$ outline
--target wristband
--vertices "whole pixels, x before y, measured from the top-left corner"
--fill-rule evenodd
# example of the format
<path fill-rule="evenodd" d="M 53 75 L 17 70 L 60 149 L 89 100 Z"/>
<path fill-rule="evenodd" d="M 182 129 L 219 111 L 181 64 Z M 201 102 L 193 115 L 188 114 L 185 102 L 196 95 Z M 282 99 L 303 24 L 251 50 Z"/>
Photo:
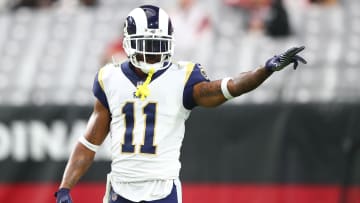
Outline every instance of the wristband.
<path fill-rule="evenodd" d="M 83 136 L 81 136 L 78 141 L 84 145 L 85 147 L 94 152 L 98 152 L 96 151 L 98 150 L 100 146 L 99 145 L 95 145 L 86 140 L 87 139 Z"/>
<path fill-rule="evenodd" d="M 232 79 L 233 78 L 228 77 L 227 78 L 223 78 L 221 82 L 221 90 L 224 96 L 227 100 L 234 98 L 230 93 L 227 87 L 228 81 Z"/>

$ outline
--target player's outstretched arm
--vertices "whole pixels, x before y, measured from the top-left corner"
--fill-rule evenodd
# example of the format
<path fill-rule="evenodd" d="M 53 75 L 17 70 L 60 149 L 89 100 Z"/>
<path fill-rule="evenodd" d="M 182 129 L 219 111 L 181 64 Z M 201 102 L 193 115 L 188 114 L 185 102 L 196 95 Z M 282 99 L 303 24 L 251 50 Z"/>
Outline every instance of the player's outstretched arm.
<path fill-rule="evenodd" d="M 298 65 L 299 61 L 304 64 L 308 63 L 304 59 L 297 54 L 306 48 L 303 46 L 301 47 L 294 47 L 279 55 L 276 55 L 268 60 L 263 67 L 260 67 L 252 71 L 242 73 L 234 77 L 230 78 L 226 78 L 219 80 L 208 82 L 203 82 L 199 83 L 194 86 L 193 95 L 195 101 L 199 106 L 210 107 L 215 107 L 234 97 L 236 97 L 253 90 L 263 83 L 274 71 L 279 71 L 281 70 L 290 64 L 294 63 L 293 64 L 294 69 L 296 69 Z"/>
<path fill-rule="evenodd" d="M 109 130 L 110 120 L 110 114 L 107 108 L 106 108 L 96 99 L 92 115 L 89 119 L 88 123 L 84 137 L 79 140 L 74 149 L 67 164 L 59 189 L 55 194 L 57 203 L 71 203 L 70 190 L 79 180 L 86 172 L 91 164 L 93 162 L 97 147 L 102 144 Z"/>

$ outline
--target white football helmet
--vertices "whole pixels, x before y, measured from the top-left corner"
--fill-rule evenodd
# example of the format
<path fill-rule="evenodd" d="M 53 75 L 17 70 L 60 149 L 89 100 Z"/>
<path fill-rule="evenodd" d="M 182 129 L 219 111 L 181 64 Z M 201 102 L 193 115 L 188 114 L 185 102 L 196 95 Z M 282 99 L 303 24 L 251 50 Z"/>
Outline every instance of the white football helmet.
<path fill-rule="evenodd" d="M 173 33 L 173 27 L 169 15 L 162 9 L 158 7 L 150 5 L 145 5 L 134 9 L 130 12 L 126 19 L 124 27 L 124 34 L 123 47 L 130 61 L 135 67 L 140 68 L 143 72 L 148 73 L 150 69 L 159 70 L 166 68 L 170 65 L 170 60 L 173 53 L 174 44 Z M 146 57 L 157 55 L 158 61 L 153 61 L 149 62 Z"/>

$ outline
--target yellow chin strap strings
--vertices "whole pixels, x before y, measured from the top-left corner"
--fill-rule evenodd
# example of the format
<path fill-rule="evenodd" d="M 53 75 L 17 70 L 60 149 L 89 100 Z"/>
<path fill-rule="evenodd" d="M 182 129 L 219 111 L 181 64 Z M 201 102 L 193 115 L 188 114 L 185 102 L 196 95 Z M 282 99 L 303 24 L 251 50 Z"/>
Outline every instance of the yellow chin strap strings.
<path fill-rule="evenodd" d="M 148 87 L 149 84 L 155 71 L 155 69 L 153 68 L 151 68 L 144 83 L 138 86 L 136 91 L 135 94 L 136 97 L 140 97 L 142 101 L 143 100 L 150 94 L 150 91 Z"/>

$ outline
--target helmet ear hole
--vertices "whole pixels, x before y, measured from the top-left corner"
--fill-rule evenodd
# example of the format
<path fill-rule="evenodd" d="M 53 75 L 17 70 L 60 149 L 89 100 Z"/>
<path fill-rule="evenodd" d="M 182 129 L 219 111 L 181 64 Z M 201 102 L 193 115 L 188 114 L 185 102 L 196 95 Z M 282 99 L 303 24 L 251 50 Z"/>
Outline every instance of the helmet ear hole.
<path fill-rule="evenodd" d="M 173 51 L 173 27 L 169 16 L 165 11 L 158 7 L 149 5 L 145 5 L 131 11 L 127 17 L 124 26 L 124 39 L 123 46 L 132 64 L 141 69 L 146 69 L 148 68 L 143 66 L 156 66 L 155 70 L 166 68 L 170 62 Z"/>

